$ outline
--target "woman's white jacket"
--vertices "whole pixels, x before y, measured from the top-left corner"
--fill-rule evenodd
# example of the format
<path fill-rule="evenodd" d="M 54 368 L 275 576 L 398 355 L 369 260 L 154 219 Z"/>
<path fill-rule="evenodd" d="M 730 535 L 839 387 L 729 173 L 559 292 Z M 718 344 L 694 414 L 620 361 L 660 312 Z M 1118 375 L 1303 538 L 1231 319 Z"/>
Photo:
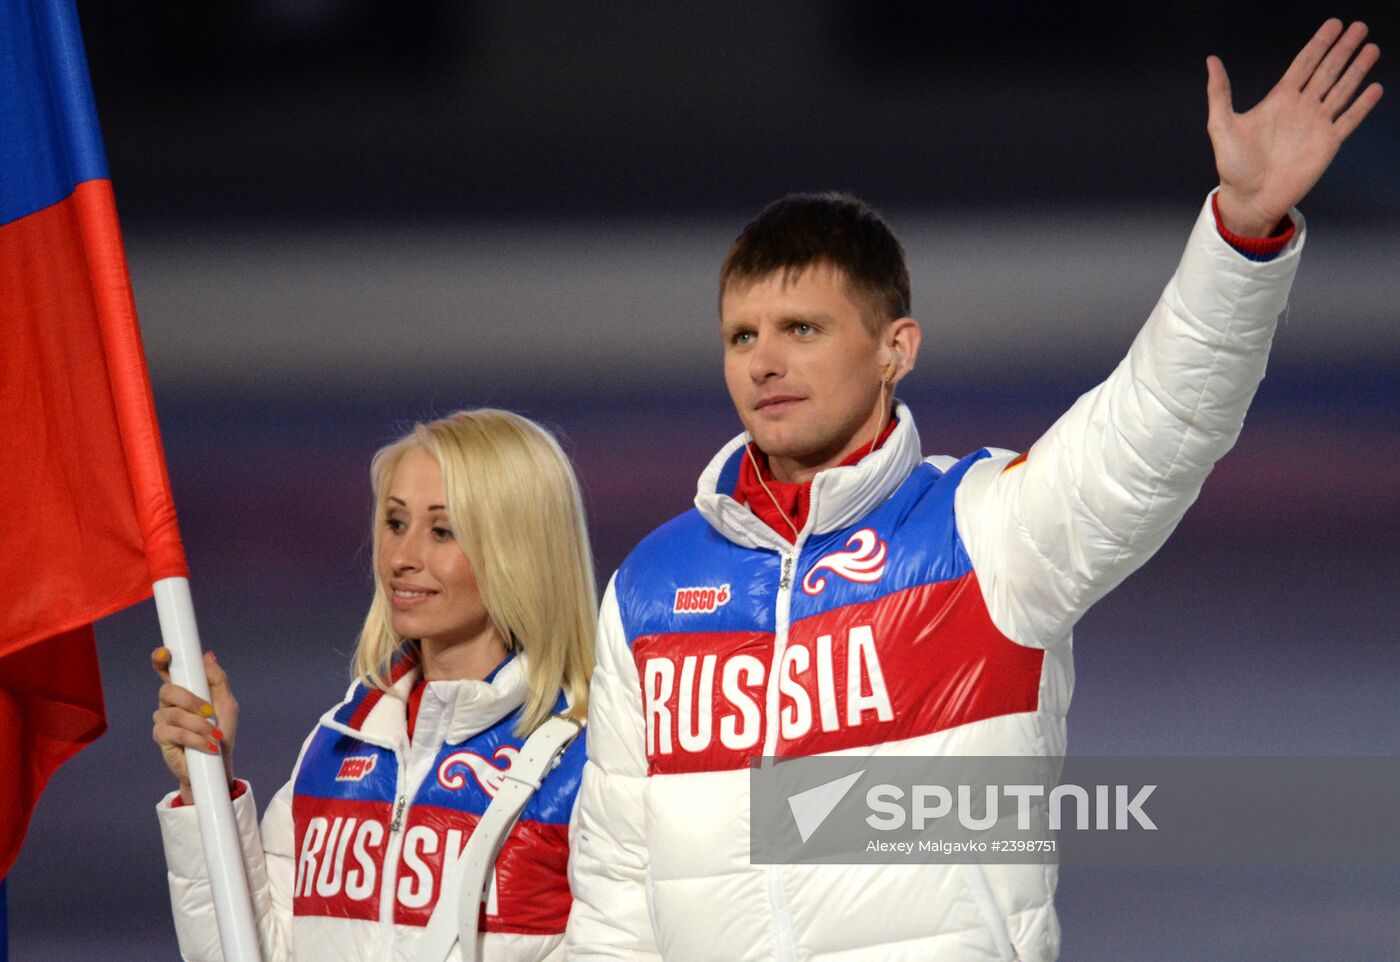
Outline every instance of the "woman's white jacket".
<path fill-rule="evenodd" d="M 401 658 L 392 671 L 394 695 L 354 684 L 345 701 L 325 714 L 305 742 L 291 778 L 270 801 L 259 828 L 251 788 L 233 800 L 265 962 L 408 962 L 433 910 L 445 870 L 450 871 L 524 740 L 514 732 L 527 691 L 523 660 L 516 655 L 485 681 L 430 682 L 425 688 L 410 744 L 406 722 L 406 698 L 419 677 L 412 657 Z M 477 958 L 486 962 L 533 962 L 563 958 L 562 938 L 572 903 L 566 875 L 570 821 L 582 770 L 584 740 L 580 737 L 545 778 L 504 843 L 482 913 Z M 193 962 L 222 961 L 208 877 L 193 806 L 179 806 L 173 793 L 158 805 L 175 923 L 182 957 Z"/>

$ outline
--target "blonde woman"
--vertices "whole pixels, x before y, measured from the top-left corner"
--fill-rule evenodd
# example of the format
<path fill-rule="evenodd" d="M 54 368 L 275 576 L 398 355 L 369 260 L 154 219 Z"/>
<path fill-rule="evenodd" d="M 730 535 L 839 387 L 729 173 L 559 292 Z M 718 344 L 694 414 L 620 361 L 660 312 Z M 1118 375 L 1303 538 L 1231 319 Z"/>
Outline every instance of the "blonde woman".
<path fill-rule="evenodd" d="M 258 829 L 251 788 L 233 778 L 232 755 L 238 711 L 223 670 L 206 654 L 212 705 L 170 682 L 167 650 L 153 652 L 152 665 L 163 680 L 152 734 L 180 786 L 158 805 L 180 950 L 189 961 L 222 958 L 182 749 L 223 753 L 267 960 L 399 960 L 425 957 L 432 939 L 423 936 L 440 898 L 472 837 L 528 736 L 553 714 L 584 720 L 597 614 L 593 569 L 576 478 L 556 441 L 535 423 L 508 412 L 482 408 L 421 425 L 373 458 L 375 592 L 354 659 L 355 680 L 345 700 L 323 716 L 304 744 L 288 783 L 273 797 Z M 569 824 L 582 767 L 584 738 L 576 738 L 542 779 L 501 846 L 470 951 L 449 937 L 447 959 L 532 960 L 563 958 L 562 938 L 572 902 L 566 877 Z M 455 934 L 458 911 L 448 906 L 448 930 Z"/>

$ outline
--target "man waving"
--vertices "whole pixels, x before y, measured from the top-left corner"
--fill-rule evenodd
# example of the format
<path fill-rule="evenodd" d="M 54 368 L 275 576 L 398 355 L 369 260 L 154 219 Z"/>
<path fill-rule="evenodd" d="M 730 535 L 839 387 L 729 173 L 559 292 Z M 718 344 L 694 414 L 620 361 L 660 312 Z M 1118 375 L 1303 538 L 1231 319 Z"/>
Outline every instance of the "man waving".
<path fill-rule="evenodd" d="M 1066 712 L 1072 687 L 1071 628 L 1090 606 L 1151 556 L 1175 527 L 1215 462 L 1231 448 L 1264 368 L 1277 317 L 1284 309 L 1304 239 L 1303 219 L 1294 209 L 1382 94 L 1362 81 L 1379 55 L 1363 24 L 1324 23 L 1263 102 L 1245 114 L 1234 113 L 1224 66 L 1208 58 L 1209 130 L 1221 183 L 1206 201 L 1176 272 L 1124 360 L 1023 454 L 984 449 L 964 458 L 924 458 L 911 411 L 892 397 L 921 349 L 901 247 L 877 213 L 841 195 L 794 195 L 771 204 L 736 240 L 720 273 L 725 380 L 745 432 L 724 447 L 701 475 L 695 508 L 655 531 L 623 562 L 604 599 L 572 863 L 575 902 L 568 929 L 571 959 L 1051 960 L 1059 953 L 1053 865 L 754 866 L 749 860 L 749 757 L 757 755 L 1064 755 Z"/>

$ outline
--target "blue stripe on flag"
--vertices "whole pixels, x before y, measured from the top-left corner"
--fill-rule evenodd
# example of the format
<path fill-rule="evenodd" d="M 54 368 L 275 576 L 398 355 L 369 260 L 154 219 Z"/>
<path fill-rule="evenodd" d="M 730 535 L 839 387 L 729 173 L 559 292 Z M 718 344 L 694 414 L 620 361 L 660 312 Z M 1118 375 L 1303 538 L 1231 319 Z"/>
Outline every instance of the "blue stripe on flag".
<path fill-rule="evenodd" d="M 108 176 L 74 0 L 6 0 L 0 4 L 0 124 L 0 226 L 64 200 L 78 183 Z"/>

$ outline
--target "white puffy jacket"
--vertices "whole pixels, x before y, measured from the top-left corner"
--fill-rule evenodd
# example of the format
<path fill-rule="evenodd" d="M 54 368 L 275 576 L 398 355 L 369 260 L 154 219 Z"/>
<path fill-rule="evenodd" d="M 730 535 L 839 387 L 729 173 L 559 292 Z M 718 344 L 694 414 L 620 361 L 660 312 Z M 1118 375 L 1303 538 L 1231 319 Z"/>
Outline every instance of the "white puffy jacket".
<path fill-rule="evenodd" d="M 1120 366 L 1054 424 L 1023 458 L 987 448 L 965 459 L 922 458 L 918 434 L 904 406 L 889 441 L 855 465 L 823 471 L 812 481 L 809 520 L 792 546 L 731 497 L 745 436 L 722 449 L 701 476 L 695 508 L 650 534 L 617 571 L 603 602 L 584 774 L 570 871 L 575 900 L 567 934 L 570 959 L 793 960 L 832 962 L 919 960 L 1044 962 L 1057 958 L 1056 868 L 1042 865 L 750 865 L 748 757 L 752 755 L 1064 755 L 1066 714 L 1072 690 L 1071 627 L 1086 610 L 1161 547 L 1215 463 L 1233 444 L 1260 379 L 1303 243 L 1302 219 L 1288 248 L 1269 262 L 1250 261 L 1222 240 L 1207 202 L 1175 275 Z"/>
<path fill-rule="evenodd" d="M 397 698 L 354 684 L 345 701 L 325 714 L 303 747 L 291 780 L 272 798 L 259 828 L 251 789 L 233 801 L 265 962 L 406 962 L 411 959 L 443 884 L 523 741 L 514 731 L 528 690 L 523 656 L 513 656 L 484 681 L 434 681 L 425 687 L 411 744 L 407 737 L 405 700 L 420 675 L 412 657 L 400 658 L 392 673 Z M 566 873 L 569 828 L 583 762 L 583 740 L 577 738 L 546 777 L 506 839 L 497 861 L 480 925 L 476 958 L 482 962 L 543 962 L 563 958 L 563 932 L 571 904 Z M 182 957 L 191 962 L 221 962 L 222 956 L 194 806 L 174 806 L 175 792 L 158 804 L 175 925 Z M 562 694 L 556 712 L 566 708 Z"/>

